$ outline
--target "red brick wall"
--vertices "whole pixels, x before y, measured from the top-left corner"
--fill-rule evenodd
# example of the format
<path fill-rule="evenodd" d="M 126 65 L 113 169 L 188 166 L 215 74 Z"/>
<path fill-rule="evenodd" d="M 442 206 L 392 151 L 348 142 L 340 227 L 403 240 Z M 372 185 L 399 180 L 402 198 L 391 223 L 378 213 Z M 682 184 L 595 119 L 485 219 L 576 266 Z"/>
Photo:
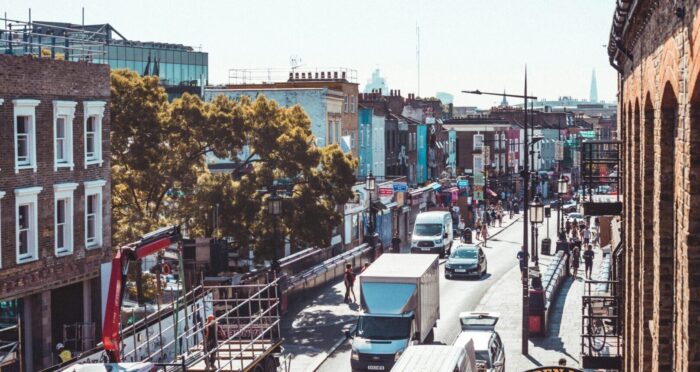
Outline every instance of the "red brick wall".
<path fill-rule="evenodd" d="M 0 251 L 2 258 L 0 289 L 0 299 L 14 298 L 76 282 L 99 275 L 99 264 L 108 260 L 111 255 L 109 110 L 106 104 L 102 124 L 102 154 L 104 164 L 84 166 L 84 150 L 83 101 L 109 101 L 110 93 L 109 69 L 107 65 L 59 61 L 0 55 L 0 98 L 5 102 L 0 107 L 0 191 L 7 193 L 0 201 Z M 14 189 L 34 186 L 44 187 L 38 196 L 38 260 L 16 265 L 15 202 Z M 14 156 L 13 99 L 33 99 L 41 101 L 35 110 L 37 172 L 30 169 L 15 173 Z M 72 254 L 57 258 L 54 251 L 54 184 L 76 181 L 79 185 L 73 194 L 74 232 Z M 60 168 L 54 172 L 53 131 L 53 100 L 77 101 L 75 116 L 72 124 L 74 169 Z M 84 216 L 85 202 L 83 181 L 104 180 L 108 183 L 102 188 L 103 204 L 102 248 L 84 250 Z"/>

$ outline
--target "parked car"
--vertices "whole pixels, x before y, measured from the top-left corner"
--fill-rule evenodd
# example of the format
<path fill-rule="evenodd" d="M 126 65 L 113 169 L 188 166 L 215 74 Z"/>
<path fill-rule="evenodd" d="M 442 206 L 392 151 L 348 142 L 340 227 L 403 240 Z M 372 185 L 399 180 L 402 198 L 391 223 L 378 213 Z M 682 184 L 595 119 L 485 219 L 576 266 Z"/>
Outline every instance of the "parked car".
<path fill-rule="evenodd" d="M 567 215 L 567 220 L 570 220 L 575 222 L 578 224 L 585 223 L 585 220 L 583 214 L 577 212 L 575 213 L 571 213 Z"/>
<path fill-rule="evenodd" d="M 465 347 L 469 340 L 473 340 L 477 368 L 482 364 L 484 370 L 488 372 L 501 372 L 505 371 L 505 352 L 503 343 L 499 335 L 495 330 L 495 326 L 501 314 L 486 312 L 462 312 L 459 316 L 462 331 L 453 345 L 458 346 Z"/>
<path fill-rule="evenodd" d="M 460 244 L 453 249 L 445 264 L 445 278 L 449 279 L 455 277 L 481 277 L 487 273 L 487 259 L 482 249 L 476 245 Z"/>

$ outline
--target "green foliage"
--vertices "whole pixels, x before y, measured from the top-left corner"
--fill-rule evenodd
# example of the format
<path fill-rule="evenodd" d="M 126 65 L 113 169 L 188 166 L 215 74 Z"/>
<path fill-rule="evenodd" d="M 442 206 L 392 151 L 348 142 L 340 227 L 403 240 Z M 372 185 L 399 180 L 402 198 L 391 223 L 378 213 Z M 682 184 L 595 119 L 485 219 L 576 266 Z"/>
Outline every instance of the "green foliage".
<path fill-rule="evenodd" d="M 350 188 L 355 180 L 354 173 L 357 163 L 350 155 L 344 155 L 337 145 L 320 148 L 315 146 L 308 117 L 299 106 L 284 108 L 260 95 L 255 101 L 244 98 L 239 102 L 220 95 L 211 102 L 203 102 L 199 97 L 187 94 L 171 103 L 156 78 L 139 76 L 124 69 L 112 72 L 112 100 L 111 105 L 113 242 L 123 244 L 166 224 L 182 224 L 194 236 L 232 236 L 238 246 L 254 245 L 259 256 L 272 257 L 271 240 L 287 235 L 295 246 L 329 245 L 331 230 L 342 221 L 336 210 L 337 205 L 345 203 L 352 195 Z M 209 173 L 205 163 L 205 154 L 210 152 L 219 157 L 234 159 L 244 146 L 248 144 L 251 156 L 241 161 L 239 169 L 253 169 L 239 177 Z M 301 180 L 291 195 L 283 200 L 283 213 L 275 219 L 268 215 L 265 203 L 270 194 L 261 192 L 281 178 Z M 213 215 L 218 203 L 218 229 L 214 231 Z"/>

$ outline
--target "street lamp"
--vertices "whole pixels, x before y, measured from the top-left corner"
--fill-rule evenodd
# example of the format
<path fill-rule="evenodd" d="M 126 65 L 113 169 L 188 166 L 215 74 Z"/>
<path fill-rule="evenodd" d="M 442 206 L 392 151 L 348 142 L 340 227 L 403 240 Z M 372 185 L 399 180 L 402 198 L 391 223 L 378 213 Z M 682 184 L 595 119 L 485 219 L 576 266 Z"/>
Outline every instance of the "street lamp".
<path fill-rule="evenodd" d="M 537 235 L 538 235 L 537 225 L 542 223 L 544 219 L 544 206 L 539 196 L 535 196 L 535 197 L 529 206 L 530 221 L 532 226 L 533 240 L 532 258 L 536 265 L 538 265 L 538 255 L 539 257 L 537 246 L 538 239 Z"/>
<path fill-rule="evenodd" d="M 369 213 L 370 219 L 368 229 L 370 246 L 374 249 L 374 236 L 375 230 L 374 232 L 375 225 L 374 227 L 375 221 L 374 210 L 372 204 L 372 195 L 375 190 L 376 186 L 376 180 L 371 171 L 366 178 L 365 189 L 369 195 Z"/>
<path fill-rule="evenodd" d="M 557 183 L 557 188 L 559 199 L 560 209 L 559 207 L 558 222 L 558 226 L 559 232 L 563 231 L 564 227 L 563 228 L 564 223 L 563 214 L 563 197 L 568 191 L 568 181 L 562 174 L 559 179 Z"/>
<path fill-rule="evenodd" d="M 273 253 L 273 260 L 271 266 L 272 271 L 275 279 L 279 270 L 279 263 L 277 259 L 277 246 L 278 234 L 277 230 L 278 217 L 282 212 L 282 199 L 273 191 L 267 201 L 267 212 L 275 218 L 274 234 Z"/>

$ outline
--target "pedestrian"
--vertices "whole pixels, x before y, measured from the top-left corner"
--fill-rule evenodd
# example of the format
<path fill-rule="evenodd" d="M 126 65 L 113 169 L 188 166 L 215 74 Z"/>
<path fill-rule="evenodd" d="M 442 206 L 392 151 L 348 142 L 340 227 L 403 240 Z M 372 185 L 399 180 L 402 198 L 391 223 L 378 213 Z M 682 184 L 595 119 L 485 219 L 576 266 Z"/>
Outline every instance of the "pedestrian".
<path fill-rule="evenodd" d="M 525 246 L 521 246 L 521 250 L 517 253 L 516 257 L 518 260 L 521 273 L 521 279 L 524 279 L 525 271 L 527 267 L 528 263 L 529 255 L 525 250 Z"/>
<path fill-rule="evenodd" d="M 60 363 L 64 363 L 72 359 L 72 353 L 66 348 L 65 348 L 64 344 L 60 342 L 56 344 L 56 353 L 60 361 Z"/>
<path fill-rule="evenodd" d="M 368 268 L 370 264 L 367 262 L 366 262 L 361 269 L 360 273 L 362 273 Z"/>
<path fill-rule="evenodd" d="M 207 323 L 204 330 L 204 349 L 205 353 L 211 353 L 205 358 L 205 362 L 207 366 L 207 369 L 216 369 L 214 364 L 216 360 L 216 349 L 218 345 L 218 338 L 225 338 L 225 335 L 223 331 L 216 321 L 214 314 L 210 314 L 207 318 Z"/>
<path fill-rule="evenodd" d="M 344 302 L 348 303 L 350 300 L 350 294 L 352 294 L 353 302 L 356 302 L 356 298 L 353 286 L 354 286 L 355 276 L 350 263 L 346 264 L 346 269 L 344 275 L 345 293 L 345 297 Z"/>
<path fill-rule="evenodd" d="M 483 243 L 484 241 L 483 247 L 486 247 L 488 235 L 487 225 L 483 224 L 482 223 L 481 237 L 482 235 Z"/>
<path fill-rule="evenodd" d="M 571 220 L 567 220 L 565 225 L 566 233 L 567 237 L 569 235 L 572 228 Z"/>
<path fill-rule="evenodd" d="M 503 215 L 501 211 L 499 211 L 497 215 L 497 216 L 499 227 L 502 227 L 502 223 Z"/>
<path fill-rule="evenodd" d="M 399 236 L 398 232 L 396 232 L 391 240 L 391 248 L 393 253 L 400 253 L 401 240 Z"/>
<path fill-rule="evenodd" d="M 571 270 L 572 268 L 574 278 L 576 279 L 577 277 L 577 272 L 579 267 L 580 261 L 580 249 L 578 246 L 574 246 L 572 253 Z"/>
<path fill-rule="evenodd" d="M 584 228 L 582 230 L 583 243 L 586 245 L 588 245 L 590 241 L 590 231 L 585 225 Z"/>
<path fill-rule="evenodd" d="M 491 219 L 492 223 L 491 226 L 494 227 L 495 227 L 497 218 L 497 215 L 495 209 L 491 209 Z"/>
<path fill-rule="evenodd" d="M 486 209 L 483 214 L 483 219 L 484 217 L 483 224 L 490 225 L 491 221 L 490 214 L 488 209 Z"/>
<path fill-rule="evenodd" d="M 584 261 L 585 267 L 585 272 L 586 278 L 590 280 L 591 279 L 593 263 L 594 255 L 595 255 L 592 249 L 592 245 L 588 244 L 586 251 L 583 254 Z"/>
<path fill-rule="evenodd" d="M 477 218 L 476 224 L 475 225 L 476 235 L 476 239 L 480 239 L 481 228 L 482 226 L 482 222 L 480 218 Z"/>

